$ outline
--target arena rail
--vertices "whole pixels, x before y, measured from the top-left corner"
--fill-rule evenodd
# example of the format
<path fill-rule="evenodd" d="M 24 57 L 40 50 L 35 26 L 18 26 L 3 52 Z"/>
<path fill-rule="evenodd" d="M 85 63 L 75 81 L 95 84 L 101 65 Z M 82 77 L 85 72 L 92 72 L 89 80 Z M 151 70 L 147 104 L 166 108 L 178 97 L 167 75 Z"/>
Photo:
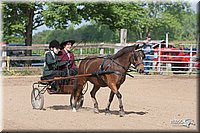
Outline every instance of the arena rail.
<path fill-rule="evenodd" d="M 1 66 L 3 69 L 12 70 L 22 71 L 23 70 L 37 70 L 42 68 L 42 66 L 37 67 L 27 66 L 24 62 L 27 61 L 44 61 L 44 56 L 25 56 L 25 51 L 30 50 L 38 50 L 43 51 L 43 53 L 48 50 L 48 44 L 34 44 L 31 46 L 7 46 L 5 45 L 1 47 Z M 72 50 L 79 50 L 79 52 L 77 55 L 75 52 L 75 57 L 76 59 L 80 59 L 84 58 L 88 56 L 95 55 L 102 55 L 113 54 L 114 52 L 115 51 L 110 49 L 114 49 L 117 48 L 119 49 L 123 47 L 124 46 L 115 46 L 115 44 L 105 43 L 93 44 L 95 43 L 87 43 L 87 45 L 85 44 L 74 45 L 76 46 L 72 48 L 74 49 Z M 11 63 L 13 62 L 23 62 L 22 64 L 21 66 L 12 66 Z M 17 52 L 16 51 L 20 52 L 20 54 L 16 54 L 14 56 L 10 56 L 9 52 L 13 52 L 13 51 Z M 92 53 L 87 50 L 90 49 L 96 49 L 95 52 Z"/>
<path fill-rule="evenodd" d="M 188 47 L 190 47 L 186 50 L 181 50 L 177 48 L 175 49 L 171 49 L 161 48 L 161 45 L 159 45 L 158 49 L 147 49 L 149 50 L 143 49 L 145 51 L 152 51 L 150 52 L 154 54 L 146 54 L 146 57 L 144 61 L 145 66 L 145 70 L 147 73 L 160 74 L 168 75 L 171 74 L 198 74 L 199 72 L 199 67 L 198 69 L 195 65 L 199 64 L 198 59 L 198 51 L 192 49 L 197 46 L 193 44 L 189 44 Z"/>
<path fill-rule="evenodd" d="M 193 48 L 196 45 L 189 45 L 189 50 L 165 50 L 161 49 L 161 45 L 160 44 L 158 49 L 152 49 L 150 50 L 154 53 L 150 55 L 145 55 L 151 59 L 149 60 L 144 59 L 145 67 L 146 71 L 152 74 L 160 74 L 181 73 L 185 73 L 189 74 L 194 73 L 199 73 L 198 69 L 193 65 L 199 62 L 196 61 L 197 56 L 196 55 L 197 51 L 194 51 Z M 25 61 L 44 60 L 44 56 L 7 56 L 7 52 L 9 51 L 13 51 L 38 50 L 42 50 L 47 51 L 48 49 L 48 44 L 33 44 L 33 46 L 2 46 L 1 57 L 1 66 L 3 69 L 20 71 L 27 70 L 38 71 L 38 70 L 42 71 L 43 66 L 35 67 L 30 66 L 16 67 L 9 65 L 13 61 Z M 108 44 L 104 43 L 106 44 L 80 44 L 74 47 L 74 50 L 79 50 L 79 54 L 75 54 L 76 59 L 81 59 L 88 56 L 93 55 L 102 55 L 113 54 L 118 50 L 124 47 L 119 45 L 113 44 Z M 164 55 L 160 53 L 163 52 L 169 52 L 174 53 L 179 52 L 189 53 L 185 55 L 184 56 L 172 55 Z M 91 53 L 89 54 L 82 51 L 87 51 L 87 49 L 97 49 L 95 53 Z M 171 58 L 181 58 L 181 59 L 185 58 L 189 59 L 187 61 L 181 60 L 169 60 Z M 168 60 L 164 60 L 162 59 L 167 58 Z M 179 64 L 178 66 L 174 65 L 175 64 Z M 146 48 L 142 50 L 146 51 Z M 181 64 L 185 64 L 183 65 L 179 65 Z"/>

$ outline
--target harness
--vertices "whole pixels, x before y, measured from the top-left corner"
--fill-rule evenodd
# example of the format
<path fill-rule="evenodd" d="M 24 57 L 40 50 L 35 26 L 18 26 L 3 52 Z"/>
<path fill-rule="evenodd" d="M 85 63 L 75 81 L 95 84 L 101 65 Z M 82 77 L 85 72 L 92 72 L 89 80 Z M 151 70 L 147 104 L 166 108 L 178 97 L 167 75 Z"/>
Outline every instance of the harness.
<path fill-rule="evenodd" d="M 104 58 L 101 65 L 99 67 L 98 71 L 97 71 L 93 73 L 99 80 L 105 84 L 107 84 L 107 81 L 103 80 L 101 76 L 101 75 L 105 76 L 105 74 L 114 74 L 119 75 L 125 77 L 127 75 L 133 78 L 133 77 L 135 77 L 130 74 L 126 73 L 122 73 L 118 71 L 115 71 L 109 70 L 110 66 L 114 63 L 121 67 L 125 70 L 127 70 L 126 67 L 123 66 L 117 62 L 113 59 L 109 57 L 109 55 L 105 57 Z M 107 68 L 103 68 L 105 67 L 105 62 L 108 60 L 112 60 L 111 61 L 106 67 Z"/>
<path fill-rule="evenodd" d="M 103 58 L 103 60 L 98 70 L 92 73 L 92 75 L 96 76 L 99 80 L 105 84 L 107 84 L 107 80 L 106 82 L 102 77 L 103 76 L 105 76 L 105 74 L 114 74 L 119 75 L 125 77 L 127 75 L 133 78 L 134 78 L 134 76 L 128 73 L 127 72 L 131 72 L 136 71 L 129 68 L 129 67 L 127 68 L 114 60 L 114 59 L 109 56 L 111 55 L 106 55 L 108 56 L 99 56 L 90 58 L 78 59 L 73 60 L 75 61 L 86 60 L 90 60 L 98 58 Z M 119 66 L 125 70 L 127 71 L 125 72 L 127 73 L 122 73 L 118 71 L 109 70 L 110 66 L 114 63 Z M 137 51 L 142 50 L 140 49 L 136 49 L 138 50 L 133 50 L 131 55 L 134 56 L 134 52 Z M 106 67 L 105 64 L 107 60 L 111 60 L 111 61 Z M 137 63 L 133 66 L 137 67 L 142 64 L 144 63 Z M 135 58 L 133 58 L 135 63 L 136 62 L 138 61 L 135 61 Z"/>
<path fill-rule="evenodd" d="M 103 73 L 107 72 L 111 74 L 114 74 L 119 75 L 125 77 L 127 75 L 133 78 L 135 77 L 127 72 L 132 72 L 135 70 L 130 69 L 129 65 L 128 68 L 124 66 L 123 67 L 120 63 L 116 62 L 112 57 L 111 59 L 109 55 L 105 57 L 104 58 L 101 65 L 99 66 L 99 70 L 95 73 L 97 73 L 96 75 L 99 80 L 106 84 L 107 84 L 105 80 L 101 79 L 103 78 L 98 74 L 98 72 Z M 118 66 L 119 66 L 125 70 L 126 72 L 127 73 L 122 73 L 118 71 L 113 71 L 109 70 L 110 66 L 112 66 L 113 62 L 114 63 Z M 135 49 L 137 50 L 133 50 L 131 54 L 131 57 L 134 57 L 134 58 L 131 59 L 133 59 L 135 63 L 134 65 L 136 68 L 140 65 L 144 63 L 140 62 L 139 62 L 136 60 L 135 59 L 135 55 L 134 55 L 136 51 L 140 51 L 142 49 Z M 107 60 L 111 60 L 111 61 L 106 67 L 105 64 Z"/>

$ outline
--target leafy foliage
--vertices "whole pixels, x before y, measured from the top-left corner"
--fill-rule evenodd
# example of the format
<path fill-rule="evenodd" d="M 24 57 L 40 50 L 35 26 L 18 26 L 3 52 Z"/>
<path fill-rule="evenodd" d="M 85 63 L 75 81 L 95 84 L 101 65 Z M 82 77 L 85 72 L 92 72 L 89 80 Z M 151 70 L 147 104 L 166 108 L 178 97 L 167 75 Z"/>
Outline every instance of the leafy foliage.
<path fill-rule="evenodd" d="M 111 42 L 115 43 L 119 41 L 119 35 L 109 29 L 109 27 L 105 25 L 92 24 L 90 25 L 85 25 L 77 29 L 74 29 L 73 26 L 71 26 L 65 30 L 55 30 L 49 31 L 51 30 L 41 32 L 33 36 L 33 43 L 36 44 L 48 44 L 51 40 L 56 39 L 61 42 L 67 39 L 73 39 L 77 41 L 77 43 L 82 42 L 82 43 L 89 42 Z"/>
<path fill-rule="evenodd" d="M 3 40 L 10 42 L 21 42 L 32 43 L 32 39 L 30 36 L 32 30 L 44 24 L 49 27 L 56 30 L 50 31 L 45 31 L 34 36 L 33 43 L 48 43 L 50 40 L 55 39 L 62 41 L 66 39 L 87 40 L 91 42 L 119 42 L 119 31 L 122 27 L 128 29 L 128 41 L 134 41 L 140 39 L 145 39 L 147 33 L 151 33 L 153 39 L 165 39 L 165 33 L 169 32 L 169 37 L 170 41 L 177 40 L 192 40 L 196 39 L 196 31 L 197 27 L 195 13 L 191 10 L 191 6 L 185 2 L 174 2 L 170 1 L 164 2 L 153 2 L 120 2 L 116 3 L 110 2 L 86 3 L 53 3 L 45 2 L 19 3 L 3 3 Z M 92 25 L 87 25 L 75 30 L 74 25 L 80 24 L 83 20 L 92 22 Z"/>
<path fill-rule="evenodd" d="M 116 31 L 114 30 L 119 30 L 122 28 L 130 29 L 132 30 L 134 29 L 138 19 L 142 17 L 144 17 L 144 10 L 136 4 L 134 3 L 109 3 L 104 2 L 106 3 L 89 3 L 81 5 L 84 7 L 80 10 L 80 12 L 88 15 L 88 18 L 84 18 L 87 19 L 91 19 L 100 24 L 103 24 L 108 25 L 111 30 Z"/>
<path fill-rule="evenodd" d="M 31 18 L 30 17 L 34 17 L 32 16 L 29 15 L 31 14 L 29 13 L 34 12 L 34 15 L 35 16 L 31 28 L 34 29 L 44 24 L 42 20 L 41 11 L 43 7 L 41 3 L 24 3 L 17 2 L 13 3 L 4 3 L 2 4 L 3 10 L 3 41 L 8 42 L 18 42 L 25 43 L 25 41 L 21 41 L 27 37 L 26 34 L 28 29 L 28 24 Z"/>
<path fill-rule="evenodd" d="M 77 4 L 73 3 L 46 3 L 47 8 L 44 11 L 43 9 L 42 15 L 44 16 L 44 20 L 45 24 L 49 27 L 54 27 L 52 28 L 58 29 L 67 28 L 69 26 L 70 22 L 73 22 L 75 24 L 81 23 L 81 17 L 77 12 Z"/>

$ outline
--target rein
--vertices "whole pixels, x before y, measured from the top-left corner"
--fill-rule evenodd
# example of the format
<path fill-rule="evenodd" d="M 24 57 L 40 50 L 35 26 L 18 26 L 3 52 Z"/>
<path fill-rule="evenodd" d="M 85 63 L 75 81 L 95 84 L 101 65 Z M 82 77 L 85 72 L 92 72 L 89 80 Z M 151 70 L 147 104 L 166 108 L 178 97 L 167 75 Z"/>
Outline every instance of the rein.
<path fill-rule="evenodd" d="M 86 60 L 90 60 L 100 58 L 105 58 L 106 56 L 110 56 L 108 55 L 104 56 L 99 56 L 91 58 L 76 59 L 70 61 L 77 61 Z"/>
<path fill-rule="evenodd" d="M 76 61 L 87 60 L 91 60 L 99 58 L 104 58 L 105 59 L 101 65 L 100 67 L 100 71 L 102 71 L 106 72 L 107 71 L 103 70 L 103 67 L 106 59 L 108 59 L 112 61 L 111 63 L 115 63 L 116 64 L 122 68 L 127 71 L 125 74 L 121 73 L 117 71 L 108 72 L 109 74 L 113 74 L 122 75 L 122 76 L 127 75 L 133 78 L 134 76 L 128 73 L 127 72 L 132 72 L 136 70 L 133 70 L 128 67 L 128 68 L 115 61 L 113 58 L 109 57 L 111 55 L 106 55 L 104 56 L 100 56 L 89 58 L 78 59 L 70 60 L 71 61 Z M 140 49 L 136 49 L 138 50 L 133 50 L 132 52 L 131 59 L 132 57 L 134 53 L 134 52 L 142 50 Z M 134 65 L 136 67 L 144 63 L 138 63 Z M 99 75 L 99 73 L 94 74 L 97 75 Z M 136 63 L 135 59 L 134 60 Z"/>
<path fill-rule="evenodd" d="M 125 67 L 120 64 L 113 59 L 111 58 L 107 58 L 109 59 L 116 64 L 121 67 L 125 70 L 129 69 Z"/>
<path fill-rule="evenodd" d="M 131 55 L 132 53 L 132 56 L 134 56 L 134 52 L 141 51 L 143 49 L 137 49 L 133 51 L 132 51 Z M 134 65 L 136 68 L 140 65 L 144 63 L 143 62 L 139 62 L 141 63 L 137 63 Z M 134 57 L 134 62 L 136 62 L 135 58 Z"/>
<path fill-rule="evenodd" d="M 134 66 L 136 67 L 140 65 L 144 63 L 139 63 Z"/>

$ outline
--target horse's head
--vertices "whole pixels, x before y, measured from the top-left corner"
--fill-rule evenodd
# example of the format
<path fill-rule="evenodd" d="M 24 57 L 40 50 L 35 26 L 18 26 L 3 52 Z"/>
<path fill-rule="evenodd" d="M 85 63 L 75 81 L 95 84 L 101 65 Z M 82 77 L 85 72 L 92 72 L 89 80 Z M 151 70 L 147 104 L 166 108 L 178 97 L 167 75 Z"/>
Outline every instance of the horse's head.
<path fill-rule="evenodd" d="M 137 71 L 137 72 L 142 73 L 144 72 L 144 67 L 143 60 L 145 57 L 145 55 L 143 51 L 142 50 L 143 45 L 136 45 L 132 52 L 130 61 L 135 67 Z"/>

